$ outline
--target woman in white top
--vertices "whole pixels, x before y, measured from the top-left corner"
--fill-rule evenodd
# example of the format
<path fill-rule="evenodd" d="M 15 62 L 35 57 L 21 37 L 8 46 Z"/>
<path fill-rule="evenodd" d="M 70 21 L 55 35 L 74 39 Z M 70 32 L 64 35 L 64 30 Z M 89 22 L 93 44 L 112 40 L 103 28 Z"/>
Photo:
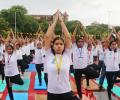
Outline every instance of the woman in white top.
<path fill-rule="evenodd" d="M 35 47 L 36 45 L 35 50 L 35 54 L 33 60 L 35 62 L 37 73 L 38 73 L 39 85 L 42 85 L 42 80 L 41 73 L 43 66 L 43 56 L 42 43 L 41 41 L 37 41 Z"/>
<path fill-rule="evenodd" d="M 73 100 L 73 97 L 71 91 L 72 91 L 71 88 L 69 78 L 69 73 L 71 60 L 70 56 L 71 54 L 70 50 L 71 46 L 71 39 L 68 31 L 62 19 L 62 17 L 58 11 L 55 18 L 55 19 L 52 25 L 50 26 L 49 27 L 47 32 L 45 36 L 45 46 L 44 46 L 46 53 L 46 57 L 48 78 L 48 90 L 47 88 L 48 93 L 47 100 Z M 54 33 L 54 28 L 57 22 L 58 18 L 59 18 L 60 23 L 64 34 L 65 39 L 65 43 L 64 40 L 60 37 L 56 37 L 53 41 L 51 46 L 52 36 L 53 31 Z"/>
<path fill-rule="evenodd" d="M 111 98 L 111 89 L 112 89 L 115 82 L 118 74 L 120 70 L 119 66 L 120 62 L 119 51 L 118 53 L 117 47 L 117 43 L 114 39 L 114 41 L 111 41 L 109 45 L 109 47 L 110 47 L 108 51 L 105 52 L 105 57 L 104 61 L 106 68 L 106 75 L 108 86 L 107 88 L 109 100 L 113 100 Z"/>
<path fill-rule="evenodd" d="M 88 63 L 87 61 L 87 66 L 91 65 L 92 63 L 93 65 L 93 58 L 94 54 L 92 48 L 92 44 L 88 44 L 87 47 L 87 54 L 88 58 L 87 56 L 88 61 L 87 59 Z M 89 79 L 87 79 L 87 85 L 89 88 Z"/>
<path fill-rule="evenodd" d="M 23 58 L 22 57 L 22 51 L 20 47 L 20 43 L 17 42 L 15 45 L 16 47 L 16 52 L 15 50 L 17 57 L 17 63 L 19 70 L 23 75 L 24 73 L 24 71 L 22 63 Z"/>
<path fill-rule="evenodd" d="M 6 46 L 6 52 L 4 56 L 4 59 L 3 59 L 5 63 L 5 68 L 4 69 L 6 80 L 7 87 L 10 99 L 10 100 L 14 100 L 13 94 L 12 91 L 12 83 L 19 84 L 19 85 L 23 85 L 24 84 L 22 78 L 21 80 L 20 76 L 17 64 L 17 57 L 15 52 L 14 51 L 14 47 L 10 44 Z"/>

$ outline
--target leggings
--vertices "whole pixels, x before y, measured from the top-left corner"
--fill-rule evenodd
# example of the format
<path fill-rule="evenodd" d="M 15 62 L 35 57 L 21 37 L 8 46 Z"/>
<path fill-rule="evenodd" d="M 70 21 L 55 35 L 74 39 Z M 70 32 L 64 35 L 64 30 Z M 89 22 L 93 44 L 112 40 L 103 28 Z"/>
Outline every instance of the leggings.
<path fill-rule="evenodd" d="M 4 66 L 0 60 L 0 74 L 3 82 L 5 76 L 4 73 Z"/>
<path fill-rule="evenodd" d="M 12 76 L 8 77 L 10 76 L 6 76 L 6 82 L 9 95 L 10 99 L 10 100 L 14 100 L 12 89 L 12 84 L 10 83 L 14 83 L 19 85 L 23 85 L 24 83 L 22 79 L 21 80 L 19 73 L 18 75 Z"/>
<path fill-rule="evenodd" d="M 82 94 L 81 85 L 82 74 L 85 74 L 85 69 L 75 69 L 75 80 L 76 84 L 79 97 L 82 98 Z M 87 84 L 88 87 L 89 85 L 89 80 L 86 76 Z"/>
<path fill-rule="evenodd" d="M 115 72 L 106 72 L 106 76 L 108 85 L 107 89 L 109 100 L 111 100 L 111 89 L 112 89 L 117 77 L 118 72 L 117 71 Z"/>
<path fill-rule="evenodd" d="M 48 92 L 47 100 L 75 100 L 72 92 L 69 92 L 61 94 L 56 94 L 50 93 Z"/>
<path fill-rule="evenodd" d="M 36 69 L 38 74 L 39 84 L 40 86 L 42 84 L 42 80 L 41 73 L 43 65 L 44 64 L 36 64 Z"/>
<path fill-rule="evenodd" d="M 46 87 L 48 84 L 48 74 L 46 73 L 44 73 L 44 78 L 46 83 Z"/>

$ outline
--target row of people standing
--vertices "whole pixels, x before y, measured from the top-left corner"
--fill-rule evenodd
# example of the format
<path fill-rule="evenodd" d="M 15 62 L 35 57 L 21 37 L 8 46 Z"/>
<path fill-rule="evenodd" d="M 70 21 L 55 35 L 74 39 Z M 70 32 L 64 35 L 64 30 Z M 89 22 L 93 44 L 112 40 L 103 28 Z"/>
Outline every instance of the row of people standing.
<path fill-rule="evenodd" d="M 98 56 L 99 60 L 102 64 L 101 63 L 102 71 L 100 81 L 100 85 L 102 85 L 103 81 L 103 77 L 106 76 L 108 84 L 108 96 L 110 100 L 111 98 L 111 89 L 112 89 L 120 70 L 119 68 L 120 60 L 120 53 L 118 48 L 117 48 L 119 40 L 117 42 L 113 40 L 107 45 L 106 41 L 102 41 L 102 45 L 101 43 L 97 44 L 97 42 L 86 41 L 86 33 L 84 33 L 84 38 L 81 38 L 75 39 L 75 35 L 74 33 L 71 40 L 71 38 L 69 33 L 62 19 L 61 14 L 57 13 L 55 20 L 51 26 L 49 26 L 48 30 L 44 38 L 45 43 L 43 48 L 42 46 L 42 42 L 40 41 L 36 41 L 29 44 L 25 43 L 25 45 L 21 47 L 20 45 L 16 43 L 16 46 L 18 46 L 16 51 L 14 51 L 14 47 L 10 44 L 6 46 L 5 59 L 5 70 L 4 68 L 6 79 L 7 85 L 9 93 L 11 100 L 13 100 L 13 96 L 11 93 L 11 87 L 10 82 L 16 83 L 23 84 L 23 82 L 20 77 L 18 68 L 16 64 L 17 57 L 19 61 L 22 60 L 22 55 L 25 55 L 23 54 L 29 55 L 31 50 L 33 57 L 33 61 L 36 65 L 36 67 L 38 74 L 39 84 L 41 85 L 42 80 L 41 79 L 41 70 L 43 66 L 43 62 L 44 64 L 44 70 L 46 74 L 47 72 L 46 77 L 48 73 L 48 100 L 73 100 L 75 99 L 71 92 L 72 90 L 70 84 L 69 77 L 69 73 L 71 62 L 72 60 L 73 62 L 74 72 L 77 89 L 79 97 L 79 99 L 82 99 L 81 83 L 82 79 L 82 74 L 86 75 L 87 84 L 89 87 L 89 78 L 87 75 L 88 72 L 85 70 L 89 67 L 86 66 L 92 65 L 94 62 L 94 58 Z M 60 21 L 61 26 L 64 33 L 64 39 L 60 37 L 55 37 L 57 38 L 53 39 L 53 35 L 55 26 L 58 20 Z M 102 75 L 103 71 L 105 72 L 104 76 Z M 16 78 L 19 79 L 20 82 L 17 81 Z M 10 73 L 9 71 L 10 68 Z M 12 75 L 7 75 L 10 74 Z M 47 83 L 47 78 L 46 81 Z"/>

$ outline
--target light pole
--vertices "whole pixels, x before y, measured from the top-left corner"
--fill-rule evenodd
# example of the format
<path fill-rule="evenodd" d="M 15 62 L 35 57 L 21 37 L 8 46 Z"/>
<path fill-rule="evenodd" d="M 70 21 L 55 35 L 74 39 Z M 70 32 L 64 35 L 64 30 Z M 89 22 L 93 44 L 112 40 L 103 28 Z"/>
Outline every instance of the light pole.
<path fill-rule="evenodd" d="M 108 35 L 109 33 L 110 21 L 111 12 L 113 11 L 109 10 L 108 11 Z"/>
<path fill-rule="evenodd" d="M 16 36 L 16 10 L 15 12 L 15 38 Z"/>

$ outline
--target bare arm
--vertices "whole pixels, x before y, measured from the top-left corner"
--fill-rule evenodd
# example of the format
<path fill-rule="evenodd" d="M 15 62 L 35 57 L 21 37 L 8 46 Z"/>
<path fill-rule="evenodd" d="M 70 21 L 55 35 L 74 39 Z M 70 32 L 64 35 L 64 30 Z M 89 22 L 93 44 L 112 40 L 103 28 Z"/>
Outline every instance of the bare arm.
<path fill-rule="evenodd" d="M 62 30 L 64 34 L 65 40 L 65 44 L 66 48 L 71 48 L 71 37 L 65 24 L 63 21 L 62 17 L 59 13 L 59 18 L 62 29 Z"/>
<path fill-rule="evenodd" d="M 72 37 L 72 43 L 75 43 L 76 42 L 76 38 L 75 37 L 77 32 L 78 24 L 77 24 L 73 32 Z"/>
<path fill-rule="evenodd" d="M 58 15 L 56 15 L 56 19 L 54 21 L 52 25 L 49 25 L 47 32 L 44 37 L 45 46 L 44 44 L 44 46 L 45 50 L 49 49 L 51 47 L 51 43 L 54 31 L 54 29 L 56 25 L 58 19 Z"/>

